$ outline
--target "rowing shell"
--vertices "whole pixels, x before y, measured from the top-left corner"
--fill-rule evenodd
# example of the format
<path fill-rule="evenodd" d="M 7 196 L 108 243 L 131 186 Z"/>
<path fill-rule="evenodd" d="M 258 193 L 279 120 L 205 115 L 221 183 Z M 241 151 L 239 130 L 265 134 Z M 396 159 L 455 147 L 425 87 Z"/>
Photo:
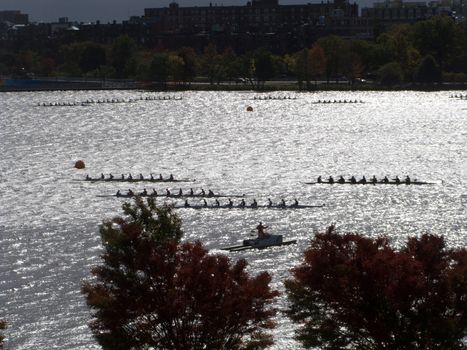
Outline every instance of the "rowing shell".
<path fill-rule="evenodd" d="M 325 203 L 321 205 L 293 205 L 287 206 L 275 205 L 271 206 L 267 205 L 263 205 L 251 206 L 247 205 L 243 206 L 235 205 L 229 206 L 231 205 L 209 206 L 202 205 L 178 206 L 174 206 L 174 208 L 179 209 L 183 208 L 188 209 L 257 209 L 261 208 L 268 209 L 280 209 L 284 210 L 295 209 L 320 208 L 325 207 Z"/>
<path fill-rule="evenodd" d="M 296 243 L 296 240 L 292 240 L 284 241 L 282 235 L 270 235 L 264 238 L 260 238 L 250 239 L 244 240 L 242 245 L 233 246 L 224 248 L 221 250 L 226 250 L 231 252 L 235 252 L 247 250 L 252 249 L 262 249 L 273 246 L 277 246 L 288 245 Z"/>
<path fill-rule="evenodd" d="M 324 181 L 320 182 L 306 182 L 305 184 L 313 185 L 316 184 L 327 184 L 334 185 L 332 184 L 343 185 L 432 185 L 437 183 L 431 182 L 414 181 L 408 182 L 403 181 L 399 182 L 395 182 L 393 181 L 387 182 L 374 182 L 368 181 L 364 183 L 358 182 L 355 183 L 351 182 L 341 182 L 337 181 L 331 182 L 327 181 Z"/>
<path fill-rule="evenodd" d="M 97 197 L 106 198 L 114 197 L 119 198 L 132 198 L 137 196 L 142 197 L 150 197 L 155 198 L 153 197 L 172 198 L 240 198 L 245 196 L 243 195 L 228 195 L 216 194 L 212 195 L 206 194 L 205 195 L 201 194 L 181 194 L 183 195 L 175 194 L 169 194 L 171 195 L 163 194 L 158 194 L 156 195 L 149 193 L 145 195 L 141 193 L 133 195 L 124 194 L 120 195 L 113 194 L 115 195 L 97 195 Z"/>
<path fill-rule="evenodd" d="M 127 179 L 115 178 L 113 179 L 77 179 L 74 181 L 82 181 L 94 183 L 95 182 L 148 182 L 152 183 L 165 182 L 194 182 L 197 180 L 191 179 L 139 179 L 141 178 Z"/>

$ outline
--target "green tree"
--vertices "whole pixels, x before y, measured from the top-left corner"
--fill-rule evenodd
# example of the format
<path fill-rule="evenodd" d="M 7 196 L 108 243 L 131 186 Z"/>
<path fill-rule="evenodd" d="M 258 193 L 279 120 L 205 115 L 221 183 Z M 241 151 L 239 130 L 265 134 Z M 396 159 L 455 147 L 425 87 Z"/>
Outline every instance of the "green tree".
<path fill-rule="evenodd" d="M 149 70 L 149 74 L 148 79 L 164 84 L 166 83 L 169 77 L 170 73 L 170 67 L 169 56 L 164 53 L 157 53 L 153 58 L 150 64 Z"/>
<path fill-rule="evenodd" d="M 198 62 L 196 53 L 193 48 L 186 47 L 182 47 L 178 52 L 178 56 L 183 62 L 182 69 L 182 73 L 181 80 L 185 83 L 191 82 L 197 73 L 198 67 Z"/>
<path fill-rule="evenodd" d="M 5 321 L 1 320 L 0 321 L 0 350 L 3 350 L 4 348 L 4 340 L 5 338 L 1 331 L 5 330 L 7 327 L 7 323 Z"/>
<path fill-rule="evenodd" d="M 135 53 L 137 48 L 136 42 L 132 38 L 127 35 L 122 35 L 115 40 L 110 49 L 110 60 L 111 64 L 115 70 L 117 78 L 124 78 L 128 75 L 126 73 L 129 68 L 128 66 L 132 57 Z"/>
<path fill-rule="evenodd" d="M 83 43 L 82 52 L 80 53 L 79 64 L 80 69 L 85 73 L 91 71 L 98 69 L 102 66 L 106 65 L 106 53 L 105 48 L 101 45 L 94 43 Z"/>
<path fill-rule="evenodd" d="M 343 57 L 344 59 L 344 54 L 348 48 L 344 40 L 340 37 L 334 35 L 330 35 L 319 39 L 317 43 L 324 51 L 326 59 L 326 68 L 325 73 L 328 84 L 332 77 L 338 78 L 338 77 L 342 72 L 342 68 L 344 64 Z"/>
<path fill-rule="evenodd" d="M 258 50 L 254 55 L 254 72 L 256 79 L 256 88 L 264 87 L 265 82 L 273 77 L 275 73 L 275 67 L 273 57 L 269 51 L 265 50 Z"/>
<path fill-rule="evenodd" d="M 296 337 L 308 348 L 318 348 L 323 350 L 354 349 L 379 350 L 383 349 L 402 350 L 428 349 L 433 350 L 459 350 L 467 348 L 464 340 L 467 334 L 467 248 L 448 249 L 442 237 L 429 235 L 408 239 L 406 245 L 399 250 L 392 248 L 387 238 L 367 238 L 357 234 L 337 234 L 331 226 L 325 233 L 315 235 L 303 257 L 303 262 L 292 270 L 293 277 L 285 282 L 290 304 L 287 313 L 294 321 L 301 324 Z"/>
<path fill-rule="evenodd" d="M 432 84 L 441 80 L 441 71 L 435 60 L 431 55 L 427 55 L 420 63 L 416 70 L 415 77 L 415 81 L 428 84 Z"/>
<path fill-rule="evenodd" d="M 379 83 L 385 86 L 392 86 L 401 83 L 403 79 L 403 73 L 401 68 L 399 64 L 395 62 L 390 63 L 386 64 L 379 69 L 377 73 Z"/>
<path fill-rule="evenodd" d="M 100 230 L 103 244 L 102 264 L 92 271 L 94 279 L 83 284 L 83 290 L 88 304 L 92 309 L 94 318 L 90 325 L 94 335 L 103 349 L 115 350 L 132 349 L 183 350 L 208 349 L 230 350 L 243 349 L 261 349 L 273 343 L 266 330 L 274 326 L 271 319 L 275 311 L 268 305 L 279 294 L 270 288 L 271 277 L 265 272 L 251 278 L 245 270 L 247 265 L 243 258 L 233 265 L 225 255 L 210 254 L 200 243 L 179 243 L 182 236 L 181 221 L 170 206 L 157 207 L 151 198 L 146 204 L 138 197 L 134 204 L 123 204 L 125 217 L 118 217 L 103 223 Z"/>

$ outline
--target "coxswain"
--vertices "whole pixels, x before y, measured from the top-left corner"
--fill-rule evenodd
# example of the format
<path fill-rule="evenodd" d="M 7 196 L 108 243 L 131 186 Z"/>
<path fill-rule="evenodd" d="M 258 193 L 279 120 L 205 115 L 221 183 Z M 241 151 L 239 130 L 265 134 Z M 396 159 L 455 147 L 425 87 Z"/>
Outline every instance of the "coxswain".
<path fill-rule="evenodd" d="M 184 205 L 186 207 L 190 207 L 190 204 L 188 203 L 188 199 L 186 199 Z"/>
<path fill-rule="evenodd" d="M 133 178 L 131 174 L 131 172 L 128 176 L 129 181 L 130 180 L 133 180 Z"/>
<path fill-rule="evenodd" d="M 239 205 L 240 208 L 244 208 L 246 205 L 245 201 L 246 200 L 242 199 Z"/>
<path fill-rule="evenodd" d="M 121 193 L 119 189 L 116 194 L 117 197 L 120 197 L 121 195 Z"/>
<path fill-rule="evenodd" d="M 183 194 L 183 192 L 181 188 L 180 187 L 178 194 L 180 196 L 184 195 Z"/>
<path fill-rule="evenodd" d="M 142 180 L 144 180 L 144 177 L 142 173 L 139 174 L 139 179 Z"/>
<path fill-rule="evenodd" d="M 371 180 L 372 184 L 376 184 L 377 183 L 377 179 L 375 175 L 374 174 Z"/>
<path fill-rule="evenodd" d="M 257 203 L 256 199 L 253 199 L 253 201 L 251 205 L 252 208 L 257 208 L 258 207 L 258 203 Z"/>
<path fill-rule="evenodd" d="M 144 188 L 141 194 L 143 196 L 147 196 L 147 190 Z"/>
<path fill-rule="evenodd" d="M 114 177 L 110 172 L 109 177 L 109 178 L 111 181 Z"/>
<path fill-rule="evenodd" d="M 127 193 L 127 195 L 131 197 L 135 195 L 134 194 L 132 190 L 130 188 Z"/>
<path fill-rule="evenodd" d="M 171 194 L 170 190 L 168 189 L 166 189 L 166 195 L 168 198 Z"/>
<path fill-rule="evenodd" d="M 206 200 L 204 198 L 203 201 L 204 202 L 203 207 L 205 207 L 205 209 L 208 205 Z"/>
<path fill-rule="evenodd" d="M 410 184 L 411 182 L 411 180 L 409 176 L 407 174 L 405 181 L 406 184 Z"/>
<path fill-rule="evenodd" d="M 154 189 L 153 190 L 151 195 L 155 197 L 159 196 L 158 195 L 157 191 Z"/>
<path fill-rule="evenodd" d="M 85 180 L 88 181 L 92 180 L 90 176 L 87 174 L 86 173 L 86 177 Z"/>
<path fill-rule="evenodd" d="M 233 206 L 233 203 L 231 199 L 229 198 L 228 200 L 229 202 L 227 206 L 230 208 L 234 207 Z"/>
<path fill-rule="evenodd" d="M 338 179 L 338 183 L 342 184 L 345 183 L 345 180 L 343 176 L 340 176 L 339 181 Z"/>
<path fill-rule="evenodd" d="M 367 182 L 366 178 L 364 175 L 360 181 L 359 179 L 359 183 L 362 184 L 366 184 Z"/>
<path fill-rule="evenodd" d="M 383 180 L 384 183 L 389 183 L 389 180 L 387 176 L 385 176 Z"/>
<path fill-rule="evenodd" d="M 331 185 L 332 184 L 334 183 L 334 180 L 332 176 L 329 176 L 328 181 Z"/>
<path fill-rule="evenodd" d="M 208 193 L 208 197 L 213 197 L 214 196 L 214 192 L 211 190 L 209 190 Z"/>
<path fill-rule="evenodd" d="M 256 229 L 258 233 L 258 238 L 261 239 L 265 238 L 269 236 L 270 235 L 265 232 L 266 227 L 267 228 L 269 227 L 262 225 L 262 222 L 259 222 L 259 225 L 257 225 Z"/>
<path fill-rule="evenodd" d="M 220 203 L 217 198 L 215 201 L 216 205 L 216 207 L 220 207 Z"/>
<path fill-rule="evenodd" d="M 268 199 L 268 205 L 266 206 L 271 207 L 273 206 L 273 203 L 269 197 Z"/>
<path fill-rule="evenodd" d="M 190 196 L 193 196 L 194 194 L 194 192 L 192 188 L 190 188 Z"/>
<path fill-rule="evenodd" d="M 199 195 L 204 196 L 206 195 L 206 194 L 204 189 L 201 189 L 201 194 Z"/>
<path fill-rule="evenodd" d="M 170 173 L 169 180 L 173 181 L 174 179 L 173 175 L 171 174 Z"/>
<path fill-rule="evenodd" d="M 353 175 L 350 179 L 350 181 L 352 184 L 356 184 L 357 182 L 355 177 Z"/>
<path fill-rule="evenodd" d="M 317 183 L 322 183 L 322 178 L 320 175 L 317 179 Z"/>
<path fill-rule="evenodd" d="M 400 180 L 397 175 L 396 178 L 394 180 L 396 184 L 400 184 L 401 181 Z"/>
<path fill-rule="evenodd" d="M 101 180 L 104 180 L 105 177 L 103 173 L 101 173 Z"/>

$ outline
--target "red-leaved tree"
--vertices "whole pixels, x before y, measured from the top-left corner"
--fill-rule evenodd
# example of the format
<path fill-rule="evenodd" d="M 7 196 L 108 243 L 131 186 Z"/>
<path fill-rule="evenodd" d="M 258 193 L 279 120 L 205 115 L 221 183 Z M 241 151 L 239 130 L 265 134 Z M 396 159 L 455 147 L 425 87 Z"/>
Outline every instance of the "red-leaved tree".
<path fill-rule="evenodd" d="M 2 333 L 0 333 L 0 350 L 2 350 L 4 347 L 4 339 L 5 339 Z M 7 326 L 6 322 L 2 320 L 0 320 L 0 330 L 5 330 Z"/>
<path fill-rule="evenodd" d="M 337 234 L 331 226 L 326 233 L 316 235 L 305 252 L 303 262 L 292 270 L 293 277 L 285 282 L 290 303 L 287 314 L 301 326 L 296 337 L 307 347 L 317 347 L 321 349 L 389 349 L 397 350 L 424 349 L 467 349 L 464 340 L 467 334 L 467 249 L 447 249 L 443 237 L 428 235 L 408 239 L 406 246 L 399 250 L 393 249 L 386 238 L 366 238 L 356 234 Z"/>
<path fill-rule="evenodd" d="M 272 340 L 265 330 L 274 326 L 271 319 L 275 311 L 268 305 L 279 294 L 269 286 L 271 279 L 268 273 L 261 273 L 255 277 L 250 277 L 245 270 L 246 262 L 242 259 L 233 265 L 225 255 L 212 255 L 199 243 L 180 243 L 181 233 L 180 221 L 171 208 L 167 206 L 158 207 L 150 199 L 147 206 L 141 199 L 136 199 L 135 204 L 124 204 L 125 218 L 116 218 L 101 225 L 101 233 L 104 249 L 102 265 L 93 269 L 94 279 L 83 284 L 83 291 L 95 317 L 90 325 L 95 337 L 104 349 L 171 349 L 175 350 L 206 349 L 261 349 L 271 344 Z"/>

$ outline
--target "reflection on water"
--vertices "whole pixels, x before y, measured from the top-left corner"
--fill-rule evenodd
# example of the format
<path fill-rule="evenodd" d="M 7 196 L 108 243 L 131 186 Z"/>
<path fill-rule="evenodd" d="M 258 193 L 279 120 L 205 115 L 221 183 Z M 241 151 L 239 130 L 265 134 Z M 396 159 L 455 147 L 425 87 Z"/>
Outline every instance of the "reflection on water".
<path fill-rule="evenodd" d="M 298 210 L 201 210 L 179 209 L 187 240 L 200 240 L 216 253 L 220 247 L 234 244 L 247 237 L 259 220 L 268 224 L 271 232 L 299 239 L 296 245 L 230 254 L 232 259 L 247 258 L 252 274 L 265 269 L 273 274 L 275 287 L 283 290 L 282 281 L 297 262 L 313 232 L 335 222 L 341 231 L 358 231 L 370 236 L 387 233 L 397 245 L 407 236 L 428 232 L 445 234 L 451 245 L 464 245 L 466 232 L 467 136 L 465 101 L 450 99 L 451 92 L 422 93 L 418 92 L 340 93 L 334 92 L 307 94 L 273 93 L 278 96 L 292 95 L 298 99 L 252 100 L 258 93 L 190 92 L 174 94 L 184 100 L 142 100 L 134 102 L 55 107 L 38 107 L 37 103 L 60 101 L 67 102 L 103 99 L 136 99 L 140 97 L 165 95 L 130 91 L 94 92 L 73 92 L 3 93 L 0 102 L 0 194 L 0 315 L 9 321 L 9 347 L 16 349 L 98 349 L 87 327 L 89 313 L 80 292 L 80 282 L 99 261 L 100 245 L 97 227 L 102 220 L 120 213 L 121 199 L 96 197 L 102 194 L 111 194 L 120 189 L 171 191 L 203 188 L 225 193 L 244 193 L 249 204 L 255 197 L 259 203 L 284 199 L 291 203 L 295 197 L 303 204 L 327 203 L 325 208 Z M 320 175 L 371 176 L 397 175 L 440 182 L 432 186 L 350 186 L 304 185 Z M 97 177 L 101 173 L 159 173 L 197 179 L 195 183 L 161 184 L 90 183 L 71 180 L 84 178 L 86 173 Z M 292 323 L 279 314 L 275 349 L 296 349 Z M 334 100 L 363 100 L 362 104 L 316 104 L 312 102 Z M 77 159 L 85 160 L 87 167 L 83 172 L 72 168 Z M 277 306 L 285 308 L 285 298 L 280 299 Z M 254 112 L 245 112 L 248 105 L 254 106 Z"/>

